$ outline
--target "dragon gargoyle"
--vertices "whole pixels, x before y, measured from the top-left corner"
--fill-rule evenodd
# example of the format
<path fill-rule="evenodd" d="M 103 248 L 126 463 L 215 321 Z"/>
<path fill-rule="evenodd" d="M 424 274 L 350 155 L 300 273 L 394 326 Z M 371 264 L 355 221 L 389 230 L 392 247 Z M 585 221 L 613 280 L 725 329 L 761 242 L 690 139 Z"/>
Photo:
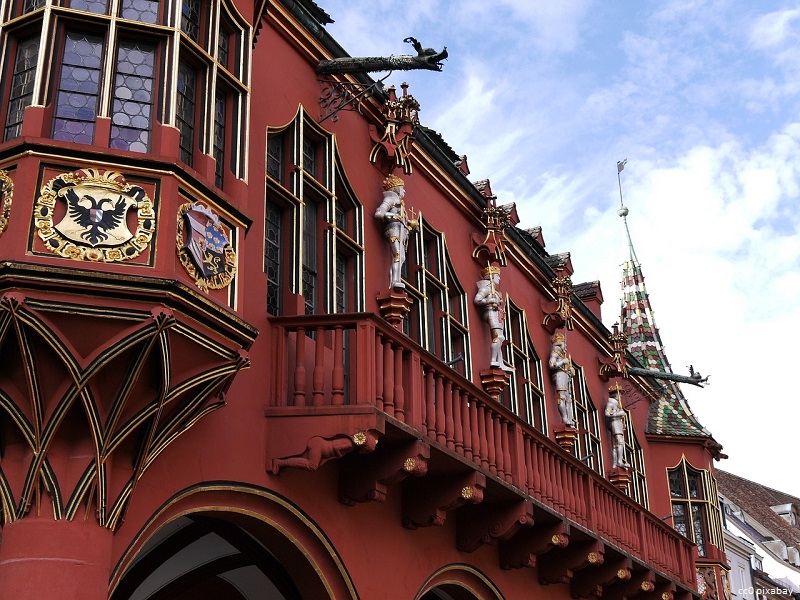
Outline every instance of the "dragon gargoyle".
<path fill-rule="evenodd" d="M 411 43 L 418 55 L 403 55 L 384 57 L 346 57 L 320 61 L 316 71 L 320 74 L 330 74 L 403 70 L 414 70 L 421 69 L 441 71 L 443 66 L 442 62 L 447 59 L 448 55 L 446 46 L 440 53 L 431 48 L 423 48 L 422 44 L 414 37 L 406 37 L 403 42 Z"/>

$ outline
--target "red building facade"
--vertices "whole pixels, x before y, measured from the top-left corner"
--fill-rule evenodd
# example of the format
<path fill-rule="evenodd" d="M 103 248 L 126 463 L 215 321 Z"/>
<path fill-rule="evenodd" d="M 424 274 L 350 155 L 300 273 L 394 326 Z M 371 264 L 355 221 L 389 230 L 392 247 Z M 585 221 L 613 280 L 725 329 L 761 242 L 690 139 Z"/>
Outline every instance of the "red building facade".
<path fill-rule="evenodd" d="M 372 90 L 352 100 L 374 82 L 363 73 L 318 76 L 319 62 L 347 56 L 323 28 L 329 16 L 311 1 L 6 0 L 1 4 L 3 53 L 0 245 L 0 490 L 0 598 L 75 599 L 332 598 L 507 599 L 539 597 L 684 598 L 698 594 L 698 568 L 715 586 L 724 563 L 712 463 L 720 448 L 692 416 L 677 387 L 664 396 L 652 377 L 628 374 L 628 367 L 664 368 L 601 324 L 599 285 L 572 286 L 570 256 L 547 253 L 540 229 L 522 228 L 512 207 L 498 207 L 488 182 L 470 183 L 465 160 L 416 120 L 417 105 L 406 90 Z M 404 262 L 384 220 L 373 218 L 392 174 L 403 179 L 408 240 Z M 620 440 L 628 468 L 612 466 L 613 435 L 604 416 L 611 388 L 621 391 L 625 429 Z M 572 370 L 567 392 L 558 389 L 548 360 L 559 338 L 567 345 Z M 501 326 L 493 328 L 474 301 L 477 285 L 500 295 Z M 660 343 L 653 323 L 631 320 L 622 325 L 639 342 Z M 637 262 L 628 307 L 646 299 Z M 562 392 L 574 400 L 574 427 L 563 418 Z M 386 272 L 399 264 L 402 285 L 389 286 Z M 339 101 L 360 108 L 330 114 Z"/>

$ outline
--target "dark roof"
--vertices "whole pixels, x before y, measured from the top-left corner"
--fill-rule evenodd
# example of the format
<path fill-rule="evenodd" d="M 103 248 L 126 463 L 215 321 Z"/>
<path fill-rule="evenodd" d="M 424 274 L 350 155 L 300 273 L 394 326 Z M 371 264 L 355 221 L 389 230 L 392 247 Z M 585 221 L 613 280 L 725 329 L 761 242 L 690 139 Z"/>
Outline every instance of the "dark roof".
<path fill-rule="evenodd" d="M 570 259 L 570 252 L 565 252 L 556 254 L 548 255 L 545 259 L 548 265 L 555 270 L 566 268 L 569 263 Z"/>
<path fill-rule="evenodd" d="M 573 293 L 577 296 L 582 299 L 595 296 L 602 291 L 601 290 L 600 281 L 593 281 L 591 282 L 586 282 L 577 284 L 573 286 Z"/>
<path fill-rule="evenodd" d="M 793 526 L 770 508 L 775 505 L 794 504 L 800 509 L 800 498 L 779 491 L 727 472 L 717 468 L 716 475 L 719 493 L 745 512 L 751 518 L 773 533 L 780 540 L 791 546 L 800 549 L 800 529 Z"/>

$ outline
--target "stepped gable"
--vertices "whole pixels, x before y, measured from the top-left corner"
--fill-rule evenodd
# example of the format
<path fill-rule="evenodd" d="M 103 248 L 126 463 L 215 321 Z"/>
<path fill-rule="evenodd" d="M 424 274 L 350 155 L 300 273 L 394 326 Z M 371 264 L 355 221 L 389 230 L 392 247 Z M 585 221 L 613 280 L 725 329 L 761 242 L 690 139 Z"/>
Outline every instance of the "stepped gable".
<path fill-rule="evenodd" d="M 725 471 L 716 469 L 716 477 L 719 493 L 768 530 L 778 539 L 795 548 L 800 548 L 800 529 L 794 527 L 771 508 L 776 505 L 793 504 L 800 509 L 800 498 L 787 494 Z M 768 537 L 761 541 L 768 541 Z"/>

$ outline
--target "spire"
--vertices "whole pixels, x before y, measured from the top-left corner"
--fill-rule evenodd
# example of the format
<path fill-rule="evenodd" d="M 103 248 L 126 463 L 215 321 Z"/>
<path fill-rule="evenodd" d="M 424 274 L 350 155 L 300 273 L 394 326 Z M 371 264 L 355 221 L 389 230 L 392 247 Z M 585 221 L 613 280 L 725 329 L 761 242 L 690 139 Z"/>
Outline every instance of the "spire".
<path fill-rule="evenodd" d="M 657 328 L 642 269 L 634 250 L 627 219 L 630 210 L 623 204 L 620 174 L 628 159 L 617 163 L 620 186 L 620 207 L 618 214 L 623 220 L 627 237 L 629 258 L 622 264 L 622 294 L 621 319 L 622 331 L 626 334 L 628 341 L 628 350 L 645 369 L 673 374 L 671 366 L 667 358 L 658 328 Z M 673 435 L 710 436 L 709 432 L 703 428 L 692 412 L 677 382 L 659 379 L 658 383 L 662 386 L 661 397 L 655 402 L 651 403 L 647 432 L 652 434 Z"/>

